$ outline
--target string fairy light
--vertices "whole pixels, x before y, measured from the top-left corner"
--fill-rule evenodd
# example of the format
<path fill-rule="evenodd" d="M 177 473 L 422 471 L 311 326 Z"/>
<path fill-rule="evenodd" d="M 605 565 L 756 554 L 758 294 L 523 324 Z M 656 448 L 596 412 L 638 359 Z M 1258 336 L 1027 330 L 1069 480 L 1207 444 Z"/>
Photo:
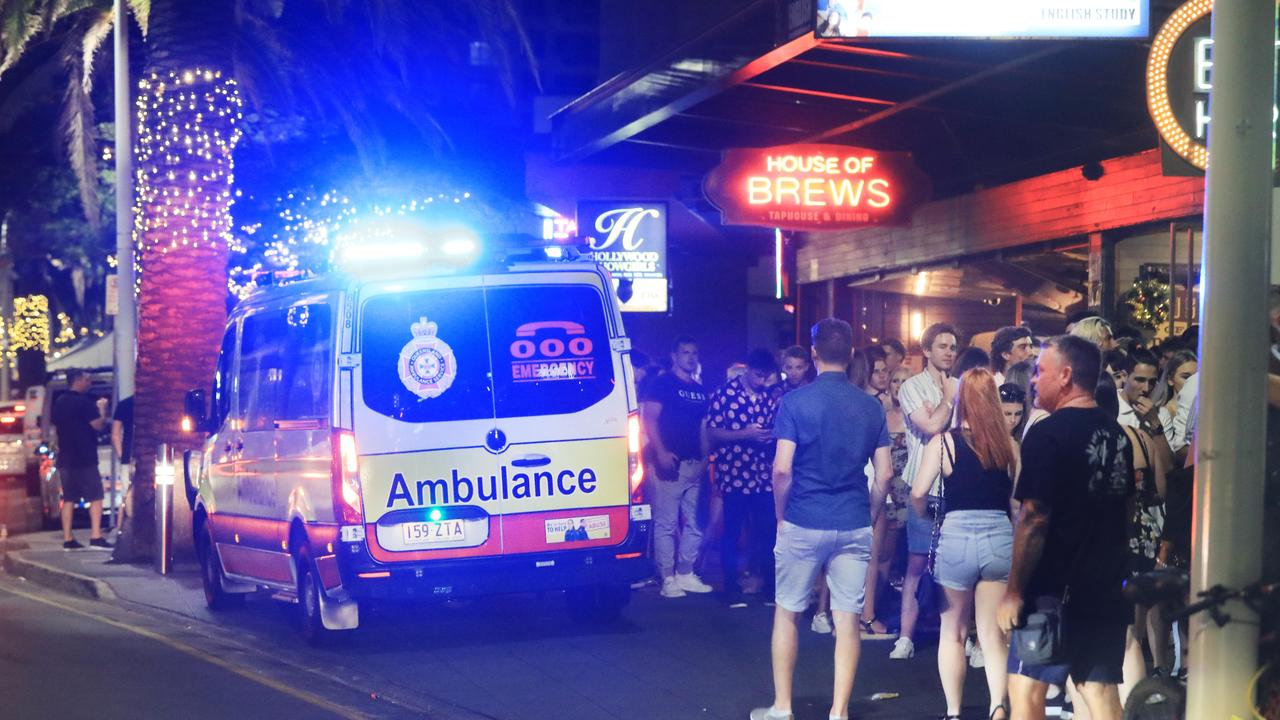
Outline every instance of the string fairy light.
<path fill-rule="evenodd" d="M 231 217 L 234 177 L 233 152 L 242 135 L 243 101 L 235 80 L 214 69 L 192 68 L 152 73 L 140 82 L 136 105 L 138 136 L 135 151 L 135 175 L 136 183 L 134 241 L 139 251 L 135 265 L 140 277 L 148 256 L 189 248 L 207 247 L 219 242 L 232 246 Z"/>
<path fill-rule="evenodd" d="M 47 354 L 50 348 L 50 329 L 49 304 L 47 296 L 40 294 L 14 297 L 14 307 L 13 318 L 10 326 L 9 349 L 11 360 L 19 351 L 38 350 Z"/>

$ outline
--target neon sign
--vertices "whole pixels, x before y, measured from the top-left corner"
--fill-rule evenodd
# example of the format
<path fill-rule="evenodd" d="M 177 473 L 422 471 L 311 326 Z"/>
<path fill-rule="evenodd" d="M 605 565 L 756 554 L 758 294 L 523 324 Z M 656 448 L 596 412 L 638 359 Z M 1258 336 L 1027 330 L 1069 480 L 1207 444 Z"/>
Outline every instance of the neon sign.
<path fill-rule="evenodd" d="M 1207 167 L 1209 156 L 1207 145 L 1208 129 L 1211 119 L 1209 101 L 1212 88 L 1213 54 L 1213 41 L 1210 35 L 1210 20 L 1214 0 L 1190 0 L 1176 9 L 1162 27 L 1153 42 L 1147 65 L 1147 105 L 1164 147 L 1186 163 L 1169 162 L 1169 154 L 1165 153 L 1165 175 L 1200 175 Z M 1274 109 L 1273 120 L 1280 117 L 1280 109 Z M 1280 40 L 1275 45 L 1280 53 Z"/>
<path fill-rule="evenodd" d="M 721 164 L 706 177 L 703 192 L 721 211 L 725 225 L 755 225 L 794 230 L 834 229 L 879 224 L 906 224 L 913 209 L 929 196 L 929 181 L 913 163 L 908 153 L 893 153 L 840 145 L 810 144 L 752 149 L 732 149 L 725 152 Z"/>

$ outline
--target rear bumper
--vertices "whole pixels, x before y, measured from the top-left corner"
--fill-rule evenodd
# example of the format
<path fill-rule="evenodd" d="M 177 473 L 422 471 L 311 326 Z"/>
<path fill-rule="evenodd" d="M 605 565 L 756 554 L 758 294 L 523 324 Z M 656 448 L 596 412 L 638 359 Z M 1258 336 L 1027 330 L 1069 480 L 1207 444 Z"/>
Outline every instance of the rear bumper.
<path fill-rule="evenodd" d="M 648 576 L 651 571 L 648 550 L 651 522 L 632 522 L 630 535 L 623 543 L 610 547 L 528 554 L 493 558 L 473 558 L 397 563 L 380 563 L 370 557 L 362 544 L 343 544 L 339 563 L 343 586 L 349 597 L 360 599 L 417 599 L 464 597 L 566 589 L 591 585 L 630 583 Z M 360 577 L 360 573 L 390 573 L 382 577 Z"/>

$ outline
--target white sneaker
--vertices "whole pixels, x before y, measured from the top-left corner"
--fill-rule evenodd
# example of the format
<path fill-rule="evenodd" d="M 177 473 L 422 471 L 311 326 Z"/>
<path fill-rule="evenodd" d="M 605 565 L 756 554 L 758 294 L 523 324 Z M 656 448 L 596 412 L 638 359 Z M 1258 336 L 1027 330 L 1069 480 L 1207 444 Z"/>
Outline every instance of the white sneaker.
<path fill-rule="evenodd" d="M 985 659 L 984 654 L 980 645 L 975 644 L 969 659 L 969 664 L 971 668 L 985 668 Z"/>
<path fill-rule="evenodd" d="M 675 576 L 664 577 L 661 592 L 662 597 L 669 598 L 677 598 L 686 596 L 686 592 L 681 588 Z"/>
<path fill-rule="evenodd" d="M 677 574 L 673 577 L 679 589 L 685 592 L 700 593 L 709 593 L 713 591 L 712 587 L 704 582 L 696 575 L 692 573 L 686 574 Z"/>
<path fill-rule="evenodd" d="M 820 612 L 814 615 L 811 622 L 811 631 L 820 634 L 832 634 L 833 628 L 828 613 Z"/>
<path fill-rule="evenodd" d="M 974 651 L 975 647 L 975 641 L 971 638 L 966 638 L 965 643 L 964 653 L 966 658 L 971 657 Z"/>
<path fill-rule="evenodd" d="M 900 660 L 909 659 L 914 656 L 914 645 L 912 640 L 907 637 L 899 637 L 895 642 L 894 647 L 889 656 L 892 659 Z"/>

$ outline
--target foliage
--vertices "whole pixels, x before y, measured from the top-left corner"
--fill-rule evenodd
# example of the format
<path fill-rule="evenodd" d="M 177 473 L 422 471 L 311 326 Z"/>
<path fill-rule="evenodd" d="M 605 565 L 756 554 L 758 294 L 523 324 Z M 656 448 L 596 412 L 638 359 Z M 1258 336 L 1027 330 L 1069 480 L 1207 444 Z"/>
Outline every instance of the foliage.
<path fill-rule="evenodd" d="M 537 75 L 531 50 L 511 0 L 470 0 L 464 4 L 439 0 L 389 0 L 373 3 L 350 0 L 236 0 L 232 73 L 252 109 L 246 126 L 249 141 L 268 145 L 275 139 L 304 132 L 313 138 L 341 136 L 352 144 L 365 174 L 376 175 L 395 152 L 387 138 L 399 135 L 404 124 L 436 155 L 454 148 L 449 124 L 440 114 L 470 92 L 477 79 L 469 66 L 477 55 L 511 100 L 519 69 L 528 66 Z M 79 190 L 86 220 L 93 225 L 99 216 L 93 181 L 95 157 L 90 131 L 95 121 L 91 95 L 99 51 L 112 27 L 110 0 L 0 0 L 0 79 L 42 41 L 56 42 L 66 84 L 60 125 L 69 160 L 80 181 Z M 145 34 L 148 29 L 151 0 L 129 0 L 129 8 Z M 454 129 L 465 130 L 471 120 L 464 118 Z"/>

